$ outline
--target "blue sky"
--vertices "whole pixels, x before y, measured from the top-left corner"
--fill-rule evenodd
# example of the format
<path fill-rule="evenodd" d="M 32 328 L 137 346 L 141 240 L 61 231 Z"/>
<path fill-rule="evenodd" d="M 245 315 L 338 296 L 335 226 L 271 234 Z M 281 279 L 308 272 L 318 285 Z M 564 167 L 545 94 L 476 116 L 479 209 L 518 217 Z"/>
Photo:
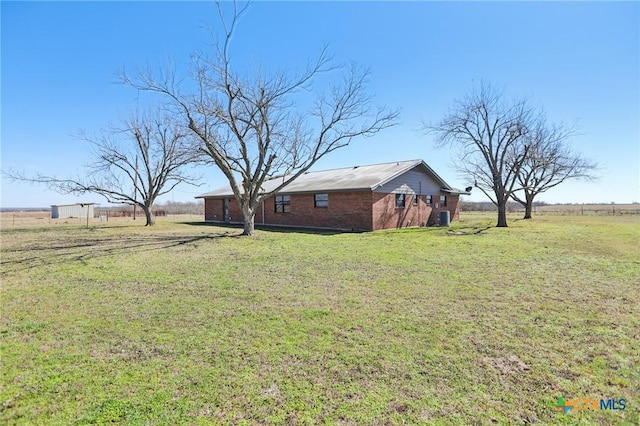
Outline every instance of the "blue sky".
<path fill-rule="evenodd" d="M 433 138 L 417 131 L 421 120 L 439 120 L 454 101 L 482 79 L 504 90 L 508 96 L 528 98 L 532 105 L 545 108 L 550 121 L 570 123 L 578 119 L 581 133 L 570 141 L 574 149 L 602 164 L 601 179 L 594 183 L 569 182 L 539 197 L 546 202 L 640 202 L 640 2 L 255 2 L 241 20 L 232 46 L 235 65 L 249 72 L 253 67 L 301 69 L 327 43 L 336 65 L 352 61 L 371 68 L 370 87 L 376 103 L 402 109 L 399 125 L 370 138 L 358 140 L 318 162 L 314 170 L 422 158 L 453 186 L 464 187 L 469 183 L 458 177 L 451 166 L 453 151 L 433 148 Z M 95 134 L 150 99 L 115 81 L 118 69 L 161 68 L 172 62 L 187 71 L 191 52 L 205 50 L 220 26 L 213 3 L 208 2 L 1 2 L 1 119 L 1 168 L 61 176 L 77 175 L 91 159 L 88 145 L 72 136 L 82 130 Z M 2 179 L 1 207 L 32 207 L 82 201 L 105 202 L 97 196 L 63 196 L 37 186 L 15 183 Z M 162 200 L 189 201 L 194 195 L 227 184 L 219 171 L 203 168 L 204 184 L 198 188 L 182 186 Z M 468 199 L 485 200 L 478 190 Z"/>

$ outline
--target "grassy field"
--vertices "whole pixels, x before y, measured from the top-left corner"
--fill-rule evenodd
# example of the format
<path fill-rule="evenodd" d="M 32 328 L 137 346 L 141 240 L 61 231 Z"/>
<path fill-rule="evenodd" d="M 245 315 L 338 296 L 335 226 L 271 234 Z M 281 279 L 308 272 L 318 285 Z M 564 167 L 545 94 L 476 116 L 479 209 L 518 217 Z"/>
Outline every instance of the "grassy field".
<path fill-rule="evenodd" d="M 0 228 L 6 230 L 10 228 L 38 227 L 76 225 L 87 226 L 87 221 L 86 217 L 74 218 L 63 218 L 51 219 L 51 214 L 50 210 L 44 210 L 40 211 L 10 211 L 0 212 Z M 90 217 L 88 223 L 88 227 L 123 224 L 132 225 L 140 225 L 140 221 L 144 225 L 145 218 L 143 214 L 135 220 L 131 217 L 115 217 L 111 216 L 108 221 L 103 218 L 97 217 Z M 204 214 L 171 214 L 169 215 L 155 218 L 158 222 L 169 221 L 197 221 L 202 220 Z"/>
<path fill-rule="evenodd" d="M 475 215 L 448 228 L 430 228 L 351 234 L 258 231 L 255 238 L 240 238 L 238 229 L 165 221 L 150 229 L 128 223 L 93 224 L 88 230 L 79 224 L 2 228 L 0 337 L 2 361 L 1 422 L 7 424 L 315 424 L 356 425 L 405 424 L 640 424 L 640 218 L 636 216 L 546 216 L 523 222 L 512 216 L 509 229 L 494 229 L 495 216 Z M 625 398 L 627 409 L 560 413 L 555 407 L 558 398 Z"/>
<path fill-rule="evenodd" d="M 555 204 L 537 205 L 533 206 L 533 216 L 542 215 L 567 215 L 571 216 L 582 215 L 640 215 L 640 204 L 636 203 L 628 204 Z M 461 210 L 466 214 L 470 213 L 474 214 L 479 212 L 485 214 L 489 212 L 495 212 L 497 215 L 497 208 L 490 202 L 466 202 L 462 201 Z M 514 214 L 514 217 L 523 216 L 525 211 L 523 206 L 515 202 L 510 202 L 507 206 L 507 211 Z"/>
<path fill-rule="evenodd" d="M 576 215 L 617 215 L 640 214 L 640 204 L 548 204 L 550 205 L 536 206 L 534 208 L 534 215 L 553 214 Z M 524 213 L 524 209 L 520 210 Z"/>

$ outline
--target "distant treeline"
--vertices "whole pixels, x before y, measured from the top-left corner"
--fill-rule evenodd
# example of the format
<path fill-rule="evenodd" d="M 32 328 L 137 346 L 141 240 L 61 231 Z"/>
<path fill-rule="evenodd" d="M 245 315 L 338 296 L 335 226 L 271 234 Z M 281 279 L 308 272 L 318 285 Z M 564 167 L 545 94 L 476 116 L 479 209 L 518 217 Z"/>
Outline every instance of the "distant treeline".
<path fill-rule="evenodd" d="M 199 215 L 204 215 L 204 202 L 200 200 L 196 200 L 198 201 L 186 202 L 167 201 L 163 203 L 157 203 L 153 205 L 152 210 L 156 216 L 176 215 L 180 214 Z M 114 206 L 105 207 L 101 206 L 96 208 L 96 213 L 109 211 L 111 217 L 122 216 L 131 216 L 134 208 L 130 205 L 116 205 Z M 137 208 L 140 217 L 145 215 L 140 208 Z"/>
<path fill-rule="evenodd" d="M 551 204 L 543 202 L 533 202 L 533 214 L 539 214 L 584 215 L 588 214 L 611 215 L 634 214 L 640 214 L 640 203 L 636 202 L 628 204 L 604 203 L 568 203 L 564 204 L 560 203 L 555 204 Z M 497 208 L 492 202 L 480 202 L 460 201 L 460 208 L 462 212 L 496 212 Z M 507 212 L 512 213 L 524 212 L 524 206 L 515 202 L 509 202 L 507 205 Z"/>
<path fill-rule="evenodd" d="M 491 202 L 482 202 L 460 201 L 460 210 L 463 211 L 486 212 L 497 212 L 497 206 Z M 507 212 L 511 213 L 520 211 L 524 209 L 522 205 L 518 203 L 514 202 L 507 202 Z"/>
<path fill-rule="evenodd" d="M 0 212 L 36 212 L 51 211 L 51 207 L 38 207 L 32 208 L 26 207 L 28 208 L 16 207 L 10 207 L 8 208 L 0 208 Z"/>

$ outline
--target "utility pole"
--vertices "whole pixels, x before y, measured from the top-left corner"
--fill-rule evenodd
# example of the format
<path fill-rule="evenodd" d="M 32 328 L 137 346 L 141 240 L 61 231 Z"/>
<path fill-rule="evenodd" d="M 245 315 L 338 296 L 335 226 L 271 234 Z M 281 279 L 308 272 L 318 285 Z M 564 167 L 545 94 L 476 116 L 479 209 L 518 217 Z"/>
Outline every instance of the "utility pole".
<path fill-rule="evenodd" d="M 135 162 L 135 166 L 134 185 L 134 195 L 133 216 L 133 220 L 136 220 L 136 212 L 137 204 L 135 203 L 137 200 L 137 189 L 138 169 L 138 157 L 136 154 Z"/>

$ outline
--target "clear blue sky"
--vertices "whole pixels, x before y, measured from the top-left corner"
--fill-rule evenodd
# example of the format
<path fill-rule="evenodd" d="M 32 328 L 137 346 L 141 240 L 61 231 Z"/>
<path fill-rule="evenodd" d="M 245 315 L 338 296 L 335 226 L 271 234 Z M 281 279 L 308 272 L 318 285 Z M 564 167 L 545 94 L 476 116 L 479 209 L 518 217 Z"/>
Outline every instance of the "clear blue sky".
<path fill-rule="evenodd" d="M 352 61 L 371 68 L 370 89 L 377 103 L 402 109 L 400 125 L 368 139 L 361 139 L 317 163 L 316 169 L 422 158 L 453 186 L 464 187 L 469 184 L 457 176 L 451 166 L 452 152 L 433 148 L 432 138 L 416 131 L 421 120 L 439 120 L 453 101 L 482 79 L 504 89 L 508 95 L 528 97 L 533 105 L 546 108 L 550 121 L 580 122 L 581 135 L 572 139 L 572 147 L 602 164 L 601 179 L 595 183 L 570 182 L 539 197 L 546 202 L 640 202 L 640 4 L 636 2 L 512 2 L 255 2 L 241 21 L 231 49 L 238 65 L 300 69 L 326 42 L 337 64 Z M 114 73 L 123 67 L 130 71 L 150 66 L 157 70 L 171 62 L 186 70 L 191 52 L 205 49 L 220 25 L 212 2 L 1 2 L 2 168 L 62 176 L 78 174 L 91 159 L 88 144 L 72 137 L 81 130 L 95 134 L 145 101 L 135 90 L 115 83 Z M 104 202 L 99 196 L 62 196 L 39 187 L 2 180 L 1 207 L 32 207 L 80 201 Z M 181 187 L 163 200 L 187 201 L 197 194 L 226 184 L 221 173 L 207 168 L 203 187 Z M 479 191 L 468 199 L 484 200 Z"/>

